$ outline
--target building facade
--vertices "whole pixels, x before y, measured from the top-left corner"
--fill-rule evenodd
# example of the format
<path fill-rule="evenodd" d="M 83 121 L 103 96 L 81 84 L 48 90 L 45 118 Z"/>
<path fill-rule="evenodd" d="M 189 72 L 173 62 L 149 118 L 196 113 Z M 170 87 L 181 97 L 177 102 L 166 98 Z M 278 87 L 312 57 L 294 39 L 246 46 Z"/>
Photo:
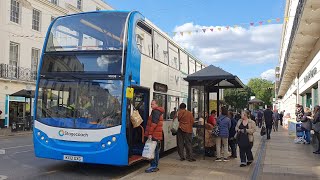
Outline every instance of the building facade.
<path fill-rule="evenodd" d="M 22 90 L 35 90 L 35 85 L 36 73 L 39 62 L 45 35 L 50 24 L 56 17 L 64 15 L 88 11 L 109 10 L 113 8 L 101 0 L 1 0 L 0 3 L 0 64 L 0 109 L 3 113 L 0 116 L 0 127 L 9 127 L 12 122 L 21 120 L 33 115 L 30 104 L 30 100 L 23 97 L 15 96 L 9 96 L 12 94 Z"/>
<path fill-rule="evenodd" d="M 279 110 L 285 110 L 285 114 L 290 113 L 291 117 L 295 117 L 295 105 L 299 104 L 313 109 L 315 105 L 319 105 L 320 99 L 319 95 L 320 87 L 320 43 L 319 39 L 320 35 L 320 0 L 287 0 L 286 4 L 285 17 L 289 17 L 288 21 L 283 24 L 281 46 L 279 56 L 279 65 L 276 69 L 276 91 L 278 99 L 276 101 Z"/>

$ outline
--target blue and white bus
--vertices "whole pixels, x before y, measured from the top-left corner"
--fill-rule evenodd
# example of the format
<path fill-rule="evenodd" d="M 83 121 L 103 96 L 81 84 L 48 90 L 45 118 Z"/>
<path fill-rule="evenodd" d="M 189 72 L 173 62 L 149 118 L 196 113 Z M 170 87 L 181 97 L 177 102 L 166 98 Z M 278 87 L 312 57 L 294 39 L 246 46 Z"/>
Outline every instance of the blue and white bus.
<path fill-rule="evenodd" d="M 142 159 L 141 155 L 144 144 L 144 131 L 148 115 L 151 110 L 150 105 L 151 99 L 157 99 L 160 106 L 165 107 L 164 138 L 161 152 L 171 149 L 176 146 L 175 137 L 171 135 L 170 126 L 176 110 L 181 102 L 187 103 L 188 93 L 188 83 L 183 78 L 203 68 L 203 64 L 177 44 L 169 37 L 138 12 L 112 11 L 97 11 L 64 16 L 55 19 L 49 27 L 45 41 L 38 71 L 35 97 L 34 140 L 34 148 L 36 157 L 79 162 L 105 164 L 123 166 L 129 165 Z M 130 118 L 133 109 L 138 110 L 144 121 L 139 127 L 133 128 Z M 129 87 L 135 89 L 133 98 L 128 97 L 127 91 Z M 198 101 L 195 94 L 193 104 Z"/>

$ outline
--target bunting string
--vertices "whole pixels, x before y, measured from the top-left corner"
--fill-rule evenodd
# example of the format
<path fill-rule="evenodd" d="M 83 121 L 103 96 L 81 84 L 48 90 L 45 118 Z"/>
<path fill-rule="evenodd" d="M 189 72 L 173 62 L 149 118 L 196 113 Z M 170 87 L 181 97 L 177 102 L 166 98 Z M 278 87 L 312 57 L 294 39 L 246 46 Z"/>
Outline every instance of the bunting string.
<path fill-rule="evenodd" d="M 287 16 L 289 17 L 277 18 L 270 19 L 254 22 L 244 23 L 240 23 L 235 25 L 217 26 L 212 26 L 205 28 L 197 28 L 193 30 L 187 31 L 176 31 L 172 32 L 172 34 L 173 36 L 180 35 L 180 36 L 196 34 L 203 33 L 201 34 L 210 33 L 224 31 L 233 29 L 249 27 L 266 25 L 271 24 L 275 24 L 280 23 L 287 22 L 290 20 L 291 16 Z M 294 17 L 293 15 L 292 17 Z"/>

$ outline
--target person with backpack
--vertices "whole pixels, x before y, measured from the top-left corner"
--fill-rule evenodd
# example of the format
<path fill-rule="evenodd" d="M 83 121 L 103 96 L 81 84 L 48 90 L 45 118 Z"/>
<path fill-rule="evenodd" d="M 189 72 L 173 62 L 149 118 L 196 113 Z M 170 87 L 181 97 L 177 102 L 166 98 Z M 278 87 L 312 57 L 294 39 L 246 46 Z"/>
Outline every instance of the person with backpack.
<path fill-rule="evenodd" d="M 302 123 L 301 126 L 301 127 L 304 132 L 304 139 L 307 144 L 310 144 L 310 133 L 312 124 L 311 123 L 311 116 L 312 114 L 310 108 L 307 107 L 305 110 L 304 115 L 300 122 Z"/>
<path fill-rule="evenodd" d="M 228 117 L 228 112 L 227 108 L 223 106 L 222 108 L 221 106 L 221 115 L 218 117 L 217 124 L 219 131 L 218 135 L 216 138 L 216 147 L 217 157 L 216 161 L 229 161 L 228 156 L 228 146 L 229 130 L 231 127 L 231 121 Z M 223 145 L 224 152 L 224 156 L 225 157 L 221 158 L 221 145 Z"/>
<path fill-rule="evenodd" d="M 257 115 L 257 124 L 260 129 L 262 126 L 263 116 L 263 112 L 262 114 L 261 110 L 258 110 Z"/>

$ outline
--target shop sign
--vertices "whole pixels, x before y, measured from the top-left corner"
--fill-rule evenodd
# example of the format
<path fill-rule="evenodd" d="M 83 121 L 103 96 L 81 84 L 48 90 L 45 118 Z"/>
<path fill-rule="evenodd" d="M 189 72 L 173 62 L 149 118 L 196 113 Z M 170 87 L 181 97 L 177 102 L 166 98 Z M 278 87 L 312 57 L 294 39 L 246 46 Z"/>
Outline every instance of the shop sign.
<path fill-rule="evenodd" d="M 21 102 L 25 102 L 25 97 L 11 96 L 9 96 L 9 101 L 16 101 Z"/>
<path fill-rule="evenodd" d="M 306 76 L 304 77 L 304 81 L 305 83 L 315 76 L 317 72 L 317 68 L 315 67 L 314 69 L 310 70 Z"/>

